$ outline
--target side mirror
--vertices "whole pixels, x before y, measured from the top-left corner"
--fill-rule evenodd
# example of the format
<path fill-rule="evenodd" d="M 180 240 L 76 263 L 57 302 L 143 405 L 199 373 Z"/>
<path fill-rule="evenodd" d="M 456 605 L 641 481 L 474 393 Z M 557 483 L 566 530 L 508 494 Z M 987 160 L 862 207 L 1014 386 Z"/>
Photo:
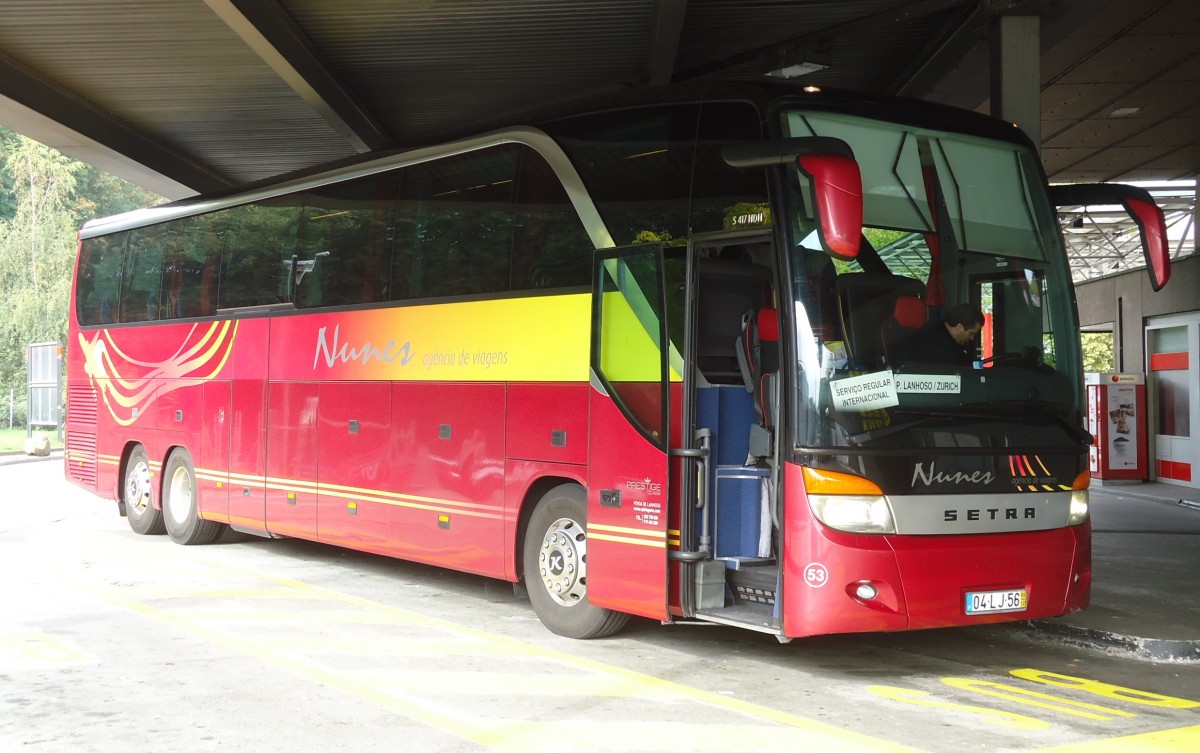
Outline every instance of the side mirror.
<path fill-rule="evenodd" d="M 1121 205 L 1137 226 L 1152 288 L 1156 293 L 1166 285 L 1170 277 L 1170 263 L 1164 214 L 1147 190 L 1126 184 L 1070 184 L 1050 187 L 1050 199 L 1057 206 Z"/>
<path fill-rule="evenodd" d="M 855 259 L 861 243 L 863 219 L 863 193 L 861 173 L 849 145 L 840 139 L 829 137 L 803 137 L 765 142 L 753 142 L 728 146 L 722 150 L 724 161 L 734 167 L 756 167 L 773 165 L 794 164 L 812 182 L 819 239 L 827 253 L 844 260 Z"/>

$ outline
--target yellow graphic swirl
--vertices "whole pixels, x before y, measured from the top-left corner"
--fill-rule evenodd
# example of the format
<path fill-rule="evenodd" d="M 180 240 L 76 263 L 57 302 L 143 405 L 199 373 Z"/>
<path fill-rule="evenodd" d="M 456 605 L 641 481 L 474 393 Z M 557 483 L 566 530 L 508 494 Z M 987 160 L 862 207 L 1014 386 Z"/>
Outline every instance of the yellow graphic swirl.
<path fill-rule="evenodd" d="M 116 343 L 108 330 L 99 331 L 90 341 L 82 332 L 78 339 L 84 356 L 84 368 L 113 419 L 122 426 L 128 426 L 159 397 L 195 381 L 212 379 L 223 369 L 230 356 L 237 329 L 237 321 L 211 322 L 203 332 L 200 324 L 193 325 L 175 353 L 164 361 L 154 362 L 135 359 L 126 354 Z M 131 372 L 143 372 L 135 377 Z"/>

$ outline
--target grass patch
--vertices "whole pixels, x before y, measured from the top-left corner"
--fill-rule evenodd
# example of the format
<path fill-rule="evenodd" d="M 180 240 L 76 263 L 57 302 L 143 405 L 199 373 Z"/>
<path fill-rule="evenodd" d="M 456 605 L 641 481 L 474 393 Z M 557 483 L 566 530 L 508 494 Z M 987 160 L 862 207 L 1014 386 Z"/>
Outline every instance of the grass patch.
<path fill-rule="evenodd" d="M 8 429 L 0 429 L 0 452 L 23 450 L 27 437 L 27 430 L 23 428 Z M 56 432 L 54 429 L 42 432 L 49 437 L 52 448 L 62 448 L 62 442 L 57 439 Z"/>

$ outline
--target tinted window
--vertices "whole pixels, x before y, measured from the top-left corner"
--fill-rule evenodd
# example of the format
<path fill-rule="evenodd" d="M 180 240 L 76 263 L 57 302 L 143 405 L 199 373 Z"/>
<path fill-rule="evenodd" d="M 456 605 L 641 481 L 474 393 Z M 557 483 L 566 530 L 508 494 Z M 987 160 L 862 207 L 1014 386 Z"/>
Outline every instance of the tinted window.
<path fill-rule="evenodd" d="M 77 308 L 82 325 L 210 316 L 220 309 L 287 303 L 303 308 L 588 285 L 593 247 L 560 181 L 543 159 L 526 146 L 506 145 L 214 212 L 84 241 L 80 258 Z"/>
<path fill-rule="evenodd" d="M 169 228 L 164 224 L 139 229 L 130 234 L 122 275 L 119 317 L 120 322 L 137 322 L 161 319 L 162 298 L 161 294 L 164 248 L 168 240 Z"/>
<path fill-rule="evenodd" d="M 525 149 L 522 156 L 515 211 L 511 276 L 511 290 L 580 286 L 589 285 L 593 252 L 592 244 L 560 181 L 542 157 L 530 149 Z"/>
<path fill-rule="evenodd" d="M 214 216 L 208 230 L 219 240 L 222 256 L 218 308 L 233 308 L 290 302 L 292 295 L 291 275 L 285 273 L 292 268 L 300 210 L 299 196 L 291 195 L 259 203 L 234 207 Z"/>
<path fill-rule="evenodd" d="M 117 321 L 118 304 L 120 297 L 121 271 L 125 247 L 128 239 L 126 235 L 115 235 L 87 239 L 82 242 L 76 293 L 76 309 L 79 323 L 83 325 L 109 324 Z"/>
<path fill-rule="evenodd" d="M 715 102 L 630 109 L 565 119 L 547 125 L 544 129 L 558 141 L 574 163 L 617 245 L 656 241 L 682 240 L 692 233 L 720 230 L 729 226 L 727 217 L 737 216 L 739 205 L 766 203 L 765 177 L 762 170 L 734 170 L 721 159 L 720 149 L 727 144 L 760 139 L 761 130 L 755 108 L 747 104 Z"/>
<path fill-rule="evenodd" d="M 517 148 L 506 146 L 405 168 L 401 179 L 396 244 L 391 279 L 399 283 L 393 298 L 406 297 L 416 298 L 479 294 L 509 290 L 513 221 L 512 210 L 518 154 Z"/>
<path fill-rule="evenodd" d="M 374 302 L 386 299 L 388 294 L 393 214 L 397 193 L 398 173 L 393 172 L 315 189 L 306 193 L 304 212 L 295 259 L 294 300 L 297 307 L 332 306 Z"/>

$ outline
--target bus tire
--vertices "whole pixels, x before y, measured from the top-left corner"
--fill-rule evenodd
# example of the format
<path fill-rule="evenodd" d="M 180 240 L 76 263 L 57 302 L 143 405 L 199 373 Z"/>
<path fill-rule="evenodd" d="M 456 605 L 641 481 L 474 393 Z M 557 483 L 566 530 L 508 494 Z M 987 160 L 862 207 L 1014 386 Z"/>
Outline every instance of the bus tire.
<path fill-rule="evenodd" d="M 164 468 L 162 497 L 163 517 L 168 535 L 177 543 L 187 545 L 212 543 L 221 531 L 222 524 L 201 519 L 198 513 L 198 498 L 195 472 L 190 454 L 180 447 L 171 453 Z"/>
<path fill-rule="evenodd" d="M 539 619 L 551 632 L 567 637 L 582 639 L 605 637 L 625 626 L 629 615 L 591 605 L 587 597 L 587 579 L 586 492 L 575 484 L 564 484 L 549 490 L 537 503 L 527 524 L 523 548 L 523 571 L 530 600 Z"/>
<path fill-rule="evenodd" d="M 153 483 L 147 454 L 143 446 L 139 444 L 132 448 L 126 461 L 122 483 L 122 505 L 130 527 L 136 533 L 142 535 L 159 535 L 166 532 L 162 511 L 153 506 Z"/>

